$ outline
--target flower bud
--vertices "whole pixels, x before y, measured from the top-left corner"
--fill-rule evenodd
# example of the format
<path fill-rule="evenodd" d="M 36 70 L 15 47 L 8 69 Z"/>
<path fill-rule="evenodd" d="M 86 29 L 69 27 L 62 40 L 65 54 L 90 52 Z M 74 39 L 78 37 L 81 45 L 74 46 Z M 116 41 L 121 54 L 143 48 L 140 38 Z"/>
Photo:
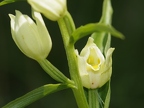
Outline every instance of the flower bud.
<path fill-rule="evenodd" d="M 82 50 L 79 56 L 77 49 L 76 52 L 76 53 L 78 60 L 78 62 L 79 72 L 83 86 L 89 89 L 93 89 L 98 88 L 102 86 L 110 79 L 112 72 L 112 54 L 114 50 L 114 48 L 109 48 L 105 57 L 104 56 L 101 52 L 99 48 L 97 46 L 93 41 L 93 38 L 91 37 L 90 36 L 86 45 Z"/>
<path fill-rule="evenodd" d="M 28 16 L 27 15 L 23 15 L 20 11 L 16 11 L 16 16 L 9 14 L 9 15 L 11 19 L 11 29 L 12 37 L 19 49 L 27 56 L 31 58 L 36 60 L 40 60 L 46 58 L 48 55 L 51 49 L 52 45 L 51 39 L 44 22 L 40 13 L 37 12 L 33 12 L 33 16 L 36 22 L 36 23 Z"/>
<path fill-rule="evenodd" d="M 67 10 L 66 4 L 66 0 L 28 0 L 28 2 L 32 7 L 33 9 L 41 13 L 47 17 L 49 19 L 53 21 L 57 21 L 57 20 L 65 15 Z"/>

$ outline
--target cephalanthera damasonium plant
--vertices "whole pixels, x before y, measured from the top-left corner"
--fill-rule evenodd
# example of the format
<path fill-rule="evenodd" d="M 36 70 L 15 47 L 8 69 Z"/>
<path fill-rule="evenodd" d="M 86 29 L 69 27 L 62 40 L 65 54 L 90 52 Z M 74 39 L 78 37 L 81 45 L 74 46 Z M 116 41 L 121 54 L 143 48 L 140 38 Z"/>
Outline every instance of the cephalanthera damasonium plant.
<path fill-rule="evenodd" d="M 115 48 L 111 48 L 110 44 L 111 40 L 111 35 L 122 39 L 125 37 L 111 25 L 112 19 L 112 15 L 113 11 L 110 0 L 103 0 L 103 7 L 102 16 L 99 22 L 90 23 L 76 28 L 73 20 L 70 14 L 67 9 L 67 0 L 23 0 L 21 1 L 26 1 L 31 6 L 32 10 L 32 18 L 24 14 L 18 10 L 15 10 L 15 15 L 9 14 L 10 19 L 10 23 L 12 38 L 17 46 L 21 51 L 23 53 L 28 57 L 37 61 L 47 74 L 51 76 L 55 80 L 59 83 L 55 84 L 48 84 L 40 87 L 10 102 L 2 108 L 22 108 L 52 93 L 65 89 L 72 89 L 75 98 L 77 103 L 78 108 L 108 108 L 110 100 L 110 83 L 112 72 L 112 55 Z M 48 28 L 46 28 L 45 23 L 43 19 L 41 14 L 43 14 L 47 19 L 52 21 L 57 22 L 60 30 L 63 41 L 69 68 L 70 78 L 67 77 L 52 64 L 46 59 L 50 52 L 52 47 L 52 43 L 51 38 L 53 38 L 49 33 Z M 76 42 L 86 36 L 89 36 L 87 42 L 80 52 L 75 47 Z M 10 3 L 16 2 L 21 0 L 3 0 L 0 4 L 0 6 Z"/>

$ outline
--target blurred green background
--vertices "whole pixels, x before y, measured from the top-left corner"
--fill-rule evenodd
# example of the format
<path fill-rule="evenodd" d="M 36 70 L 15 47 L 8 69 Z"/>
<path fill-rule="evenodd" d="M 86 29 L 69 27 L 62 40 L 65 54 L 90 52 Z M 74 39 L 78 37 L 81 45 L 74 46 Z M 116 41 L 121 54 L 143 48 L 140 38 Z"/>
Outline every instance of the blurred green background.
<path fill-rule="evenodd" d="M 113 17 L 113 21 L 112 25 L 118 30 L 122 32 L 126 36 L 126 40 L 122 40 L 112 37 L 112 47 L 116 48 L 113 55 L 113 72 L 111 86 L 112 92 L 111 99 L 110 108 L 144 108 L 144 53 L 143 49 L 144 45 L 143 43 L 144 39 L 144 0 L 112 0 L 112 4 L 114 11 Z M 48 83 L 57 83 L 47 75 L 41 68 L 36 61 L 28 58 L 23 54 L 22 54 L 13 41 L 11 37 L 10 28 L 10 20 L 8 16 L 9 13 L 15 14 L 15 9 L 19 10 L 23 13 L 30 15 L 31 12 L 30 7 L 26 2 L 19 2 L 0 7 L 0 107 L 1 107 L 10 101 L 38 87 Z M 98 22 L 101 16 L 102 6 L 103 0 L 68 0 L 68 9 L 70 13 L 71 13 L 77 27 L 92 22 Z M 57 68 L 63 72 L 69 77 L 68 68 L 62 41 L 58 26 L 56 22 L 52 22 L 48 20 L 44 17 L 44 19 L 51 35 L 53 43 L 53 47 L 51 52 L 48 58 Z M 26 108 L 72 108 L 77 108 L 71 89 L 67 89 L 50 95 L 30 105 Z M 76 48 L 81 49 L 85 45 L 86 39 L 85 37 L 76 44 Z"/>

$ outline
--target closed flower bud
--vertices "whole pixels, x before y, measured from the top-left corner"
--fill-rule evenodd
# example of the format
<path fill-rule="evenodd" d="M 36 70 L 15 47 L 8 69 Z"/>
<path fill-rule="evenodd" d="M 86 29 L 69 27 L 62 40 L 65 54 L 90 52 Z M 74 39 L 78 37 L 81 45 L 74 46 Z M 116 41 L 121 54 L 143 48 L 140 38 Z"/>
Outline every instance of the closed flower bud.
<path fill-rule="evenodd" d="M 11 19 L 11 29 L 12 37 L 19 49 L 27 56 L 31 58 L 36 60 L 40 60 L 46 58 L 48 55 L 51 49 L 52 45 L 51 39 L 44 22 L 40 13 L 36 12 L 33 12 L 33 16 L 36 22 L 36 23 L 28 16 L 27 15 L 23 15 L 21 12 L 17 11 L 16 12 L 16 16 L 9 14 L 9 15 Z"/>
<path fill-rule="evenodd" d="M 57 21 L 57 20 L 65 15 L 67 10 L 66 4 L 66 0 L 28 0 L 28 2 L 32 7 L 33 9 L 41 13 L 47 17 L 49 19 L 53 21 Z"/>
<path fill-rule="evenodd" d="M 76 53 L 78 60 L 78 62 L 79 72 L 83 86 L 89 89 L 93 89 L 102 87 L 110 78 L 112 73 L 112 54 L 114 50 L 114 48 L 109 48 L 106 55 L 105 54 L 105 58 L 104 56 L 101 52 L 99 48 L 97 46 L 93 41 L 93 38 L 90 37 L 88 40 L 87 44 L 86 45 L 82 50 L 79 56 L 77 49 L 76 52 Z"/>

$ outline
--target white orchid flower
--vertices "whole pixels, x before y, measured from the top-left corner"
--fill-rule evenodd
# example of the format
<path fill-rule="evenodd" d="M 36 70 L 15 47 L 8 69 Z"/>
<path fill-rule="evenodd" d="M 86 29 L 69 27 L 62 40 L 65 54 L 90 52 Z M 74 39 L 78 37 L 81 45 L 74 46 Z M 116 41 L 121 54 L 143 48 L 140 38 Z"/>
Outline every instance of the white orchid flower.
<path fill-rule="evenodd" d="M 98 88 L 102 86 L 110 79 L 112 72 L 112 54 L 114 50 L 114 48 L 109 48 L 106 55 L 105 54 L 105 58 L 104 56 L 100 50 L 97 46 L 93 41 L 93 38 L 91 37 L 90 36 L 86 45 L 82 50 L 79 56 L 77 49 L 76 52 L 76 53 L 78 60 L 78 62 L 79 72 L 83 86 L 87 88 L 92 89 Z"/>
<path fill-rule="evenodd" d="M 44 22 L 40 13 L 36 12 L 33 12 L 33 16 L 36 22 L 36 23 L 28 16 L 27 15 L 23 15 L 21 12 L 16 10 L 16 16 L 9 14 L 9 15 L 11 19 L 11 29 L 12 37 L 14 41 L 20 50 L 27 56 L 31 58 L 36 60 L 40 60 L 46 58 L 48 55 L 51 49 L 52 45 L 51 39 Z"/>
<path fill-rule="evenodd" d="M 28 2 L 32 7 L 33 9 L 41 13 L 47 17 L 49 19 L 53 21 L 57 21 L 57 20 L 65 15 L 67 10 L 66 4 L 66 0 L 28 0 Z"/>

